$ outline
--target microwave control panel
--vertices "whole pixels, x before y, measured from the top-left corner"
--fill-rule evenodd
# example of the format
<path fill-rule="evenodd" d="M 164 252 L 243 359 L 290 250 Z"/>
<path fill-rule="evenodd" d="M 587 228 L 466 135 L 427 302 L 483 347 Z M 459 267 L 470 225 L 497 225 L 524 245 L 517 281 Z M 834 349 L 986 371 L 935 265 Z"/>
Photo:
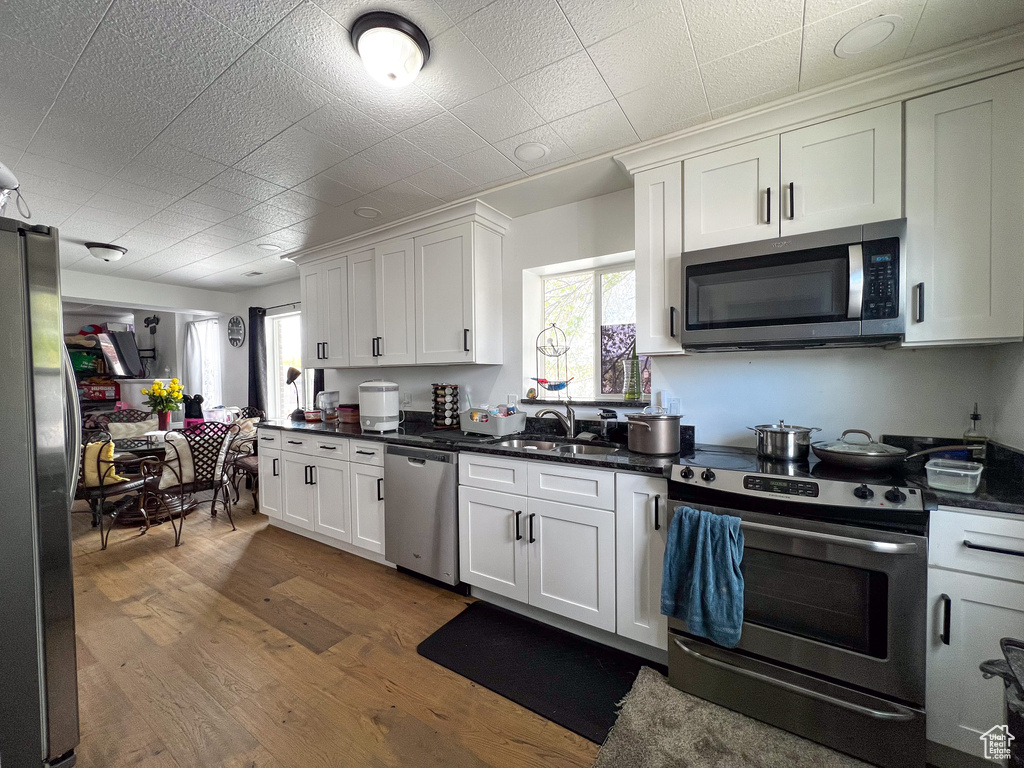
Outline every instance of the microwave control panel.
<path fill-rule="evenodd" d="M 865 249 L 864 260 L 864 290 L 862 308 L 862 320 L 898 318 L 900 299 L 899 290 L 899 256 L 898 239 L 893 239 L 874 241 L 867 245 L 884 247 Z M 891 243 L 893 247 L 885 248 L 885 243 Z"/>

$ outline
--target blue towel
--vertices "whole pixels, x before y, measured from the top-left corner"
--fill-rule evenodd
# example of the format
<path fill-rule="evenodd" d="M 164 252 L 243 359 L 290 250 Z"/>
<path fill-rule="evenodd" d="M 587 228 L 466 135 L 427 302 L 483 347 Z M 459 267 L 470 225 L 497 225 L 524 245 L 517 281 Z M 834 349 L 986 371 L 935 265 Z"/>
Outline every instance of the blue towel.
<path fill-rule="evenodd" d="M 744 540 L 739 518 L 681 506 L 677 508 L 669 530 L 664 562 L 661 602 L 661 613 L 685 621 L 689 632 L 707 638 L 723 647 L 734 647 L 740 640 L 743 620 L 744 580 L 740 567 L 743 552 Z"/>

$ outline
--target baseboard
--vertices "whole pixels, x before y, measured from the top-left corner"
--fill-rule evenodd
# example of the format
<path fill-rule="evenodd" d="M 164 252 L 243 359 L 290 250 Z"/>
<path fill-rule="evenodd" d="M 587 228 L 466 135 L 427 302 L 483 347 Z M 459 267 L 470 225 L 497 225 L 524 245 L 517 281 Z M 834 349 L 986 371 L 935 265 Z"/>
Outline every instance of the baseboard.
<path fill-rule="evenodd" d="M 667 666 L 668 660 L 667 650 L 662 650 L 567 618 L 473 586 L 470 592 L 472 596 L 519 614 L 556 627 L 598 643 L 624 651 L 659 664 Z"/>
<path fill-rule="evenodd" d="M 268 517 L 270 525 L 290 532 L 340 550 L 392 568 L 396 568 L 395 564 L 391 563 L 385 559 L 384 555 L 339 540 L 286 522 L 278 518 Z"/>

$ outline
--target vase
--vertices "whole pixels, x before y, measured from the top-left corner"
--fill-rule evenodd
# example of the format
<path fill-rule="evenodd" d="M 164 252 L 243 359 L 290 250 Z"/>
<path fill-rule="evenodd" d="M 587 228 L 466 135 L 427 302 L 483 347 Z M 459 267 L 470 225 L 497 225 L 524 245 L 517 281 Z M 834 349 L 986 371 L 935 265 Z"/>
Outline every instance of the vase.
<path fill-rule="evenodd" d="M 158 413 L 158 429 L 161 431 L 168 431 L 170 428 L 170 417 L 171 415 L 169 411 L 163 411 Z"/>

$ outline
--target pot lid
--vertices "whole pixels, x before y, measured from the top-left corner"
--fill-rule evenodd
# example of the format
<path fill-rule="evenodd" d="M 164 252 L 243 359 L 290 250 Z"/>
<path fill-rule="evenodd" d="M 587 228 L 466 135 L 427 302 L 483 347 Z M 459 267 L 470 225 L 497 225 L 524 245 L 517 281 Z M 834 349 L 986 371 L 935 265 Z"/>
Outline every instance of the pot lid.
<path fill-rule="evenodd" d="M 781 418 L 778 424 L 769 424 L 757 425 L 751 429 L 758 431 L 790 433 L 809 433 L 820 429 L 786 424 Z"/>
<path fill-rule="evenodd" d="M 678 415 L 668 414 L 661 406 L 648 406 L 642 412 L 626 414 L 626 420 L 655 421 L 664 421 L 673 420 L 677 421 L 682 417 Z"/>
<path fill-rule="evenodd" d="M 837 441 L 820 441 L 813 444 L 816 449 L 853 456 L 874 457 L 884 457 L 901 458 L 907 455 L 906 449 L 878 442 L 873 439 L 869 433 L 863 430 L 846 430 Z M 865 436 L 868 440 L 850 440 L 847 436 L 851 434 L 859 434 Z"/>

